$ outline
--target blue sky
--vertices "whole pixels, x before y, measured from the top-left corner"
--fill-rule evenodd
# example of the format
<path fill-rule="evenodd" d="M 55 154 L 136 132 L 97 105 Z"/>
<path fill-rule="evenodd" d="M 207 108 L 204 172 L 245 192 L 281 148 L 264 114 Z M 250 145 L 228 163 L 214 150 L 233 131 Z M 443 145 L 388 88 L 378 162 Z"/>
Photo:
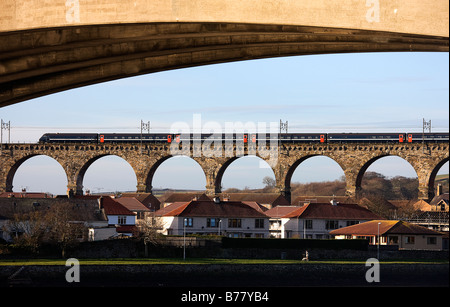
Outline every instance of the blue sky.
<path fill-rule="evenodd" d="M 203 122 L 214 121 L 224 126 L 226 122 L 271 122 L 288 121 L 290 132 L 403 132 L 422 131 L 422 118 L 432 121 L 433 131 L 449 131 L 449 58 L 448 53 L 368 53 L 288 57 L 221 64 L 162 72 L 95 85 L 42 97 L 0 109 L 0 118 L 12 122 L 11 142 L 35 142 L 44 132 L 139 132 L 140 119 L 151 122 L 153 132 L 168 132 L 172 123 L 180 121 L 192 125 L 193 114 L 200 114 Z M 134 189 L 136 184 L 130 166 L 116 157 L 101 159 L 92 165 L 85 177 L 85 186 L 93 190 Z M 65 193 L 65 184 L 51 174 L 63 171 L 54 160 L 37 157 L 26 162 L 18 171 L 14 180 L 15 191 L 25 186 L 29 189 Z M 155 175 L 153 187 L 204 188 L 205 181 L 198 166 L 191 159 L 172 158 L 165 162 Z M 264 175 L 273 176 L 270 169 L 260 167 L 259 161 L 254 158 L 241 158 L 232 164 L 224 177 L 223 187 L 260 187 Z M 305 182 L 338 179 L 343 173 L 337 165 L 323 157 L 308 160 L 296 170 L 293 181 Z M 415 178 L 413 168 L 402 159 L 382 158 L 371 169 L 389 176 L 401 175 Z M 181 176 L 180 169 L 195 175 L 191 180 L 189 175 Z M 448 173 L 448 162 L 441 171 Z M 110 183 L 110 178 L 119 178 Z"/>

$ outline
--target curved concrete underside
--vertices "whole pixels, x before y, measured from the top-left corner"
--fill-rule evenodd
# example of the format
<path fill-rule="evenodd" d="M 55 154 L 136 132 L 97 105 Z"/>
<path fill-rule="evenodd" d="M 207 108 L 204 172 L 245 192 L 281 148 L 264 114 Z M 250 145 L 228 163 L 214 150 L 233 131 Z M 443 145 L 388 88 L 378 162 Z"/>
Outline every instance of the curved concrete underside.
<path fill-rule="evenodd" d="M 252 24 L 238 23 L 166 23 L 115 24 L 75 26 L 28 30 L 0 34 L 0 107 L 49 94 L 92 84 L 133 76 L 173 69 L 219 63 L 255 59 L 300 55 L 359 52 L 424 51 L 449 51 L 448 37 L 407 34 L 369 30 L 358 30 L 324 27 Z"/>

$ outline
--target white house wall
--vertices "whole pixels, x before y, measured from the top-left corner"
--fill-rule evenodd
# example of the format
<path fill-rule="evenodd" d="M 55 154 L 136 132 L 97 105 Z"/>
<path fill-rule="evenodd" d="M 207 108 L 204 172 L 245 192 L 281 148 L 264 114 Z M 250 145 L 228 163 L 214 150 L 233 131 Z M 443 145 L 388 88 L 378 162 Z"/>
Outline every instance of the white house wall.
<path fill-rule="evenodd" d="M 89 228 L 89 241 L 93 241 L 106 240 L 117 235 L 116 228 L 114 227 L 107 227 L 103 228 Z"/>
<path fill-rule="evenodd" d="M 328 219 L 312 219 L 312 229 L 305 229 L 304 227 L 305 219 L 291 218 L 281 218 L 281 237 L 284 238 L 308 238 L 315 239 L 320 238 L 325 239 L 329 238 L 329 232 L 335 229 L 327 229 L 327 223 Z M 347 222 L 351 220 L 338 220 L 338 228 L 348 227 Z M 368 221 L 366 220 L 357 220 L 361 223 Z"/>
<path fill-rule="evenodd" d="M 136 223 L 136 216 L 127 215 L 126 218 L 126 222 L 125 224 L 121 223 L 120 225 L 135 225 Z M 115 215 L 108 215 L 108 224 L 111 225 L 117 225 L 119 224 L 118 219 L 119 216 Z"/>
<path fill-rule="evenodd" d="M 193 227 L 186 227 L 185 230 L 187 234 L 195 233 L 216 234 L 220 234 L 225 235 L 233 233 L 238 234 L 250 234 L 255 237 L 255 234 L 264 235 L 264 237 L 269 237 L 269 219 L 264 217 L 264 228 L 255 228 L 255 218 L 241 218 L 241 228 L 228 228 L 228 218 L 221 218 L 220 229 L 217 227 L 207 227 L 207 219 L 210 217 L 192 217 L 193 221 Z M 183 235 L 184 231 L 184 217 L 162 217 L 163 229 L 160 233 L 175 235 Z"/>

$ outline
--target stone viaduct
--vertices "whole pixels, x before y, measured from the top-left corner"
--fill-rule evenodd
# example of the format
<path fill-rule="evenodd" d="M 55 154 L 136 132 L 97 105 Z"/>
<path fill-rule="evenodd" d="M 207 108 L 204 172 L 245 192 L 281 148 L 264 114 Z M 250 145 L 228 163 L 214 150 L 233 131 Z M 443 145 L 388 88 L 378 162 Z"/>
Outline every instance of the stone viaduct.
<path fill-rule="evenodd" d="M 430 200 L 434 195 L 434 183 L 435 177 L 441 166 L 449 160 L 449 143 L 398 143 L 394 144 L 380 143 L 358 143 L 336 144 L 304 143 L 284 143 L 275 147 L 267 144 L 256 148 L 250 148 L 248 144 L 241 144 L 211 146 L 211 154 L 195 155 L 195 144 L 190 144 L 177 153 L 189 156 L 197 162 L 202 168 L 206 178 L 206 191 L 210 196 L 221 192 L 221 180 L 226 169 L 230 164 L 241 156 L 253 154 L 268 162 L 274 172 L 278 191 L 290 200 L 290 184 L 291 178 L 297 166 L 308 158 L 320 155 L 329 157 L 338 163 L 345 173 L 347 195 L 357 197 L 360 190 L 363 176 L 368 167 L 378 159 L 387 156 L 398 156 L 409 162 L 416 171 L 419 182 L 419 198 Z M 83 178 L 86 171 L 93 162 L 102 157 L 109 155 L 115 155 L 121 157 L 131 165 L 135 172 L 137 180 L 137 192 L 151 192 L 153 175 L 158 167 L 162 162 L 175 155 L 172 147 L 167 143 L 142 144 L 138 143 L 110 144 L 64 144 L 3 144 L 0 159 L 0 192 L 12 191 L 14 175 L 20 165 L 30 158 L 39 155 L 45 155 L 51 157 L 60 163 L 67 175 L 68 187 L 74 194 L 83 194 Z M 269 150 L 274 150 L 276 156 L 267 154 Z"/>
<path fill-rule="evenodd" d="M 353 52 L 424 51 L 449 52 L 449 0 L 313 0 L 66 0 L 0 0 L 0 108 L 5 106 L 61 91 L 116 79 L 172 69 L 227 62 L 285 56 Z M 413 165 L 419 179 L 420 197 L 428 199 L 433 195 L 433 183 L 436 172 L 448 159 L 448 144 L 428 144 L 427 148 L 414 144 L 361 144 L 349 145 L 285 144 L 278 148 L 277 163 L 272 165 L 280 193 L 290 196 L 290 180 L 296 166 L 309 157 L 316 155 L 328 156 L 340 165 L 346 176 L 348 194 L 357 196 L 363 174 L 369 165 L 381 157 L 388 155 L 398 155 Z M 135 171 L 138 183 L 137 191 L 151 191 L 152 177 L 158 166 L 171 155 L 167 144 L 156 144 L 142 148 L 137 144 L 107 145 L 77 144 L 7 144 L 2 146 L 0 161 L 0 191 L 11 191 L 14 174 L 23 162 L 36 155 L 47 155 L 58 161 L 64 167 L 68 180 L 68 188 L 75 193 L 82 193 L 84 173 L 95 160 L 106 155 L 117 155 L 128 161 Z M 193 157 L 203 169 L 207 182 L 206 191 L 211 194 L 219 192 L 221 178 L 227 166 L 237 157 L 202 157 Z"/>
<path fill-rule="evenodd" d="M 111 80 L 172 69 L 235 61 L 285 56 L 353 52 L 424 51 L 449 51 L 449 0 L 313 0 L 98 0 L 0 0 L 0 107 L 69 89 Z"/>

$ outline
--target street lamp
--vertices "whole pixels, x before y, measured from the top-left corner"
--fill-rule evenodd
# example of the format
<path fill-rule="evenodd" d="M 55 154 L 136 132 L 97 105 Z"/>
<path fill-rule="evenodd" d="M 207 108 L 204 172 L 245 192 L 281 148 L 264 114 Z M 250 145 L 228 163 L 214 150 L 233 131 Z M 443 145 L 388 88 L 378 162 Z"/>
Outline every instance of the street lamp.
<path fill-rule="evenodd" d="M 380 257 L 380 226 L 381 222 L 378 222 L 378 238 L 377 253 L 377 258 L 379 261 Z"/>
<path fill-rule="evenodd" d="M 220 237 L 221 233 L 221 222 L 222 222 L 220 218 L 218 222 L 219 223 L 218 228 L 218 234 Z"/>
<path fill-rule="evenodd" d="M 186 248 L 186 239 L 185 241 L 186 237 L 185 235 L 186 233 L 186 228 L 187 218 L 184 218 L 183 223 L 184 221 L 183 230 L 183 260 L 185 260 L 186 256 L 186 252 L 185 254 Z"/>

